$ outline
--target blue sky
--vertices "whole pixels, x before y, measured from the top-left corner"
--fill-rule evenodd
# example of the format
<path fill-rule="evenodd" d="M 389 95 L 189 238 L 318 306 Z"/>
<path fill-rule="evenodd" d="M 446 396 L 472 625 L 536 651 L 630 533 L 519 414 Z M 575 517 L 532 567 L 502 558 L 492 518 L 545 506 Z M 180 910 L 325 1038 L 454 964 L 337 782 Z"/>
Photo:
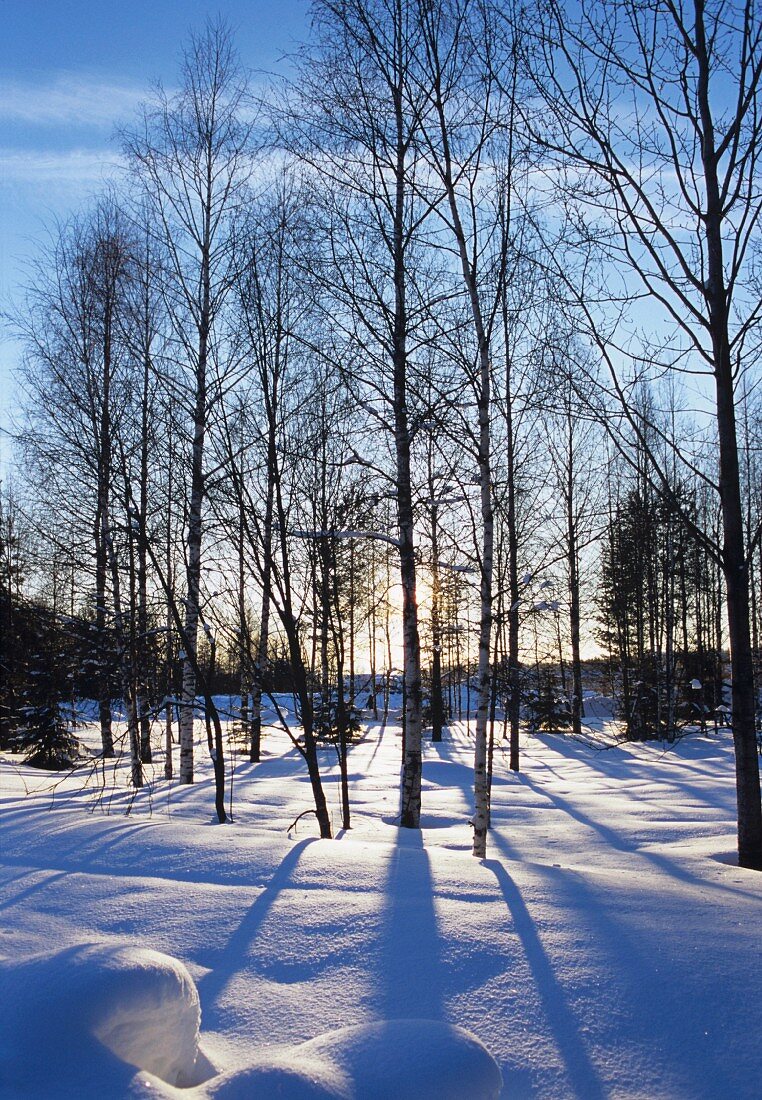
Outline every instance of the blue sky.
<path fill-rule="evenodd" d="M 222 15 L 232 26 L 243 63 L 254 70 L 276 71 L 285 64 L 282 59 L 308 34 L 308 0 L 99 0 L 0 0 L 0 311 L 20 299 L 28 265 L 49 226 L 83 206 L 113 170 L 118 150 L 113 134 L 118 122 L 128 121 L 156 78 L 171 87 L 176 78 L 178 57 L 190 30 L 201 27 L 207 18 Z M 20 351 L 4 327 L 0 334 L 0 429 L 14 403 L 12 372 Z M 7 451 L 0 434 L 0 455 Z"/>

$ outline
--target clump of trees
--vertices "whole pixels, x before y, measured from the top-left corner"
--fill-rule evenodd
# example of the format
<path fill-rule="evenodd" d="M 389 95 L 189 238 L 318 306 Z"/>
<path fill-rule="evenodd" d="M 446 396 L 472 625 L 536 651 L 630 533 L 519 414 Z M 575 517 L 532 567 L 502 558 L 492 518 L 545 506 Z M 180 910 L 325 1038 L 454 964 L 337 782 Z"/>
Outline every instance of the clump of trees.
<path fill-rule="evenodd" d="M 255 104 L 227 27 L 211 23 L 186 46 L 178 93 L 158 92 L 123 138 L 130 179 L 66 226 L 38 262 L 18 325 L 26 344 L 18 490 L 35 542 L 35 561 L 23 580 L 7 571 L 3 624 L 31 602 L 88 622 L 90 689 L 98 702 L 102 754 L 114 753 L 112 700 L 123 700 L 134 785 L 157 747 L 151 733 L 161 714 L 165 776 L 173 776 L 176 735 L 181 783 L 194 780 L 194 720 L 205 721 L 220 820 L 224 817 L 224 745 L 213 693 L 223 674 L 241 699 L 236 728 L 252 762 L 261 758 L 263 697 L 279 683 L 292 689 L 303 733 L 293 741 L 305 759 L 321 836 L 332 833 L 316 746 L 328 731 L 341 763 L 343 824 L 350 826 L 347 758 L 358 709 L 400 670 L 404 699 L 400 821 L 415 829 L 420 822 L 422 737 L 428 720 L 437 740 L 451 717 L 475 718 L 474 855 L 486 854 L 495 736 L 508 740 L 511 769 L 520 768 L 519 734 L 528 668 L 535 670 L 529 710 L 535 727 L 583 727 L 585 646 L 603 651 L 628 738 L 671 737 L 688 716 L 720 705 L 729 674 L 738 775 L 740 861 L 762 866 L 762 827 L 755 729 L 762 627 L 759 359 L 758 192 L 760 45 L 751 6 L 737 3 L 721 14 L 700 5 L 546 5 L 535 13 L 490 1 L 317 0 L 313 41 L 302 52 L 298 77 Z M 12 659 L 4 655 L 0 722 L 20 722 Z"/>

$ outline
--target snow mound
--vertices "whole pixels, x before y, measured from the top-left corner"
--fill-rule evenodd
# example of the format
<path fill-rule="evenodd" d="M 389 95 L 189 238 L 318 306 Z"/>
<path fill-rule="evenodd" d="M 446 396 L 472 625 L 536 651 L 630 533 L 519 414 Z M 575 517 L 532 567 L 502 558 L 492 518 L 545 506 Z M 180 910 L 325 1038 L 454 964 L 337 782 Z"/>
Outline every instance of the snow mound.
<path fill-rule="evenodd" d="M 301 1045 L 300 1054 L 324 1059 L 343 1071 L 353 1082 L 357 1100 L 389 1100 L 493 1100 L 499 1096 L 502 1086 L 502 1077 L 498 1065 L 481 1042 L 465 1029 L 438 1021 L 407 1019 L 350 1027 L 327 1033 Z"/>
<path fill-rule="evenodd" d="M 103 1057 L 103 1047 L 120 1062 L 145 1070 L 174 1086 L 195 1083 L 200 1017 L 199 998 L 193 979 L 183 964 L 172 957 L 144 948 L 103 943 L 74 946 L 55 953 L 2 964 L 3 998 L 14 1006 L 12 1030 L 4 1046 L 32 1088 L 36 1074 L 76 1071 L 88 1057 L 94 1074 L 111 1072 L 115 1060 Z M 40 1059 L 40 1036 L 45 1036 L 45 1059 Z"/>
<path fill-rule="evenodd" d="M 214 1100 L 257 1100 L 261 1098 L 277 1098 L 281 1100 L 353 1100 L 357 1094 L 350 1080 L 336 1067 L 328 1061 L 301 1055 L 298 1047 L 284 1049 L 271 1056 L 264 1056 L 253 1065 L 221 1075 L 207 1083 L 203 1095 Z"/>
<path fill-rule="evenodd" d="M 461 1028 L 432 1020 L 397 1020 L 337 1029 L 301 1044 L 264 1051 L 217 1075 L 199 1048 L 200 1004 L 194 981 L 184 965 L 172 957 L 140 947 L 103 943 L 73 946 L 55 953 L 0 963 L 0 983 L 13 1012 L 0 1015 L 0 1076 L 13 1085 L 2 1097 L 70 1097 L 78 1100 L 127 1097 L 157 1100 L 181 1095 L 189 1100 L 431 1100 L 496 1100 L 503 1084 L 498 1065 L 477 1038 Z"/>
<path fill-rule="evenodd" d="M 431 1020 L 396 1020 L 338 1029 L 291 1048 L 282 1048 L 272 1056 L 263 1055 L 254 1065 L 207 1082 L 203 1094 L 214 1100 L 264 1100 L 276 1097 L 280 1100 L 455 1100 L 494 1100 L 499 1096 L 503 1082 L 499 1066 L 477 1038 L 462 1028 Z"/>

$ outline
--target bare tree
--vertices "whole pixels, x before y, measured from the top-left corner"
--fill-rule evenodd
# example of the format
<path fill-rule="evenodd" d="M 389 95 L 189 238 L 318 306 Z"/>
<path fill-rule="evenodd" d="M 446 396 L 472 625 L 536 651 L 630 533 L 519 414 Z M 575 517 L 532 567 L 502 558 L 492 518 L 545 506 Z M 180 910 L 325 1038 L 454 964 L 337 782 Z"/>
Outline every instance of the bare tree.
<path fill-rule="evenodd" d="M 467 301 L 473 335 L 473 362 L 465 361 L 465 373 L 470 382 L 478 420 L 474 441 L 480 498 L 481 538 L 478 554 L 480 591 L 475 758 L 474 856 L 484 858 L 489 817 L 488 749 L 487 739 L 492 677 L 494 514 L 492 440 L 492 341 L 499 318 L 507 267 L 506 234 L 501 232 L 500 191 L 513 189 L 514 154 L 513 137 L 515 86 L 507 97 L 494 73 L 501 67 L 516 69 L 514 48 L 505 56 L 497 56 L 504 46 L 492 4 L 455 0 L 447 4 L 421 6 L 421 65 L 416 74 L 430 107 L 423 130 L 425 148 L 443 201 L 431 204 L 448 229 Z"/>
<path fill-rule="evenodd" d="M 26 419 L 21 439 L 39 502 L 55 517 L 47 532 L 54 537 L 60 522 L 68 522 L 75 531 L 86 521 L 92 536 L 85 554 L 92 554 L 93 601 L 98 675 L 97 691 L 103 756 L 114 756 L 107 636 L 110 630 L 108 546 L 115 438 L 127 401 L 123 347 L 120 343 L 118 318 L 123 306 L 129 259 L 129 244 L 124 220 L 111 197 L 99 203 L 90 217 L 62 227 L 49 253 L 42 256 L 19 327 L 28 349 L 23 379 Z M 86 558 L 79 559 L 80 576 L 91 571 Z M 74 540 L 62 534 L 62 538 L 74 549 Z M 74 491 L 72 478 L 80 484 Z"/>
<path fill-rule="evenodd" d="M 234 279 L 236 260 L 231 229 L 233 218 L 245 197 L 245 184 L 250 173 L 251 123 L 242 121 L 248 89 L 224 24 L 208 24 L 203 34 L 192 36 L 183 56 L 181 90 L 171 97 L 159 86 L 153 103 L 144 109 L 140 127 L 125 135 L 125 146 L 152 218 L 151 224 L 166 258 L 165 298 L 173 326 L 177 359 L 185 371 L 185 383 L 176 398 L 191 420 L 190 477 L 186 546 L 185 651 L 180 728 L 180 782 L 193 782 L 193 729 L 196 680 L 195 665 L 201 597 L 201 576 L 205 487 L 205 449 L 211 409 L 219 399 L 221 379 L 225 373 L 225 351 L 221 336 L 220 317 Z"/>
<path fill-rule="evenodd" d="M 307 234 L 302 208 L 304 196 L 289 173 L 284 173 L 250 208 L 237 227 L 240 272 L 235 293 L 234 339 L 241 362 L 241 377 L 222 407 L 224 419 L 219 438 L 220 479 L 225 484 L 216 503 L 233 508 L 239 540 L 239 567 L 261 592 L 261 611 L 258 639 L 247 629 L 237 637 L 243 660 L 251 676 L 250 759 L 255 763 L 260 754 L 262 696 L 266 688 L 268 651 L 276 620 L 285 638 L 304 738 L 299 740 L 284 721 L 283 726 L 307 764 L 321 837 L 333 834 L 317 754 L 312 686 L 303 648 L 302 626 L 307 589 L 301 572 L 304 544 L 291 530 L 298 525 L 300 475 L 312 459 L 303 416 L 313 399 L 312 331 L 315 300 L 294 259 L 297 239 Z"/>
<path fill-rule="evenodd" d="M 324 223 L 331 252 L 325 275 L 333 297 L 332 323 L 341 327 L 351 350 L 345 361 L 345 380 L 379 427 L 392 435 L 402 602 L 405 690 L 401 825 L 417 829 L 420 820 L 422 696 L 411 456 L 411 442 L 415 432 L 414 348 L 424 292 L 413 286 L 414 257 L 421 221 L 426 216 L 411 186 L 423 97 L 413 94 L 409 76 L 420 35 L 416 0 L 319 0 L 314 7 L 319 44 L 308 58 L 300 80 L 299 94 L 286 119 L 286 139 L 325 184 Z"/>
<path fill-rule="evenodd" d="M 579 361 L 586 359 L 585 351 L 569 332 L 562 329 L 547 334 L 546 365 L 546 384 L 549 388 L 543 398 L 551 471 L 553 530 L 563 551 L 568 602 L 568 636 L 571 653 L 571 687 L 570 696 L 572 727 L 575 734 L 581 735 L 581 720 L 584 715 L 581 650 L 582 592 L 581 572 L 600 531 L 597 519 L 601 503 L 601 479 L 596 473 L 596 458 L 601 452 L 600 424 L 590 411 L 589 383 L 587 399 L 580 398 L 577 391 L 594 373 L 593 365 L 586 363 L 581 369 Z"/>
<path fill-rule="evenodd" d="M 586 316 L 592 336 L 611 368 L 611 386 L 624 415 L 648 442 L 630 406 L 618 363 L 633 347 L 623 348 L 616 317 L 625 302 L 643 298 L 662 316 L 662 328 L 634 349 L 635 363 L 704 375 L 713 386 L 711 406 L 717 426 L 717 479 L 712 481 L 721 501 L 722 538 L 707 548 L 721 565 L 725 581 L 732 666 L 732 704 L 737 783 L 739 863 L 762 870 L 762 824 L 749 621 L 749 559 L 759 539 L 759 529 L 745 540 L 736 423 L 736 388 L 740 377 L 756 367 L 762 302 L 749 277 L 753 254 L 758 245 L 762 212 L 759 166 L 762 149 L 762 22 L 754 0 L 707 6 L 703 0 L 660 0 L 652 4 L 629 0 L 614 5 L 586 1 L 572 6 L 550 0 L 527 22 L 537 28 L 536 53 L 530 60 L 540 109 L 532 124 L 578 234 L 581 255 L 594 240 L 605 252 L 604 280 L 621 271 L 619 302 L 612 302 L 611 286 L 596 288 L 580 276 L 592 269 L 575 263 L 568 248 L 560 274 Z M 665 473 L 652 460 L 649 475 L 661 493 L 670 494 Z"/>

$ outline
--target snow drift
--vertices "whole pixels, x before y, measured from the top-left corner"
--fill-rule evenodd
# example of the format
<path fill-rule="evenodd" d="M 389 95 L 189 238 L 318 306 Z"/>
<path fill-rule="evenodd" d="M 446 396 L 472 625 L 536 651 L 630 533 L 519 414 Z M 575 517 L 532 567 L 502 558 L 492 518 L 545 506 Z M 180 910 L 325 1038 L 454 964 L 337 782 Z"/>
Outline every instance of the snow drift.
<path fill-rule="evenodd" d="M 502 1076 L 494 1059 L 477 1039 L 462 1028 L 431 1020 L 395 1020 L 338 1029 L 261 1059 L 248 1068 L 208 1082 L 203 1094 L 218 1100 L 250 1100 L 275 1096 L 292 1100 L 409 1100 L 493 1100 L 501 1094 Z"/>
<path fill-rule="evenodd" d="M 198 1060 L 200 1009 L 197 988 L 185 966 L 172 957 L 144 948 L 99 943 L 76 946 L 54 953 L 2 964 L 2 980 L 6 1003 L 13 1006 L 13 1012 L 2 1021 L 7 1034 L 3 1038 L 4 1079 L 17 1084 L 19 1095 L 61 1096 L 81 1093 L 90 1077 L 95 1087 L 105 1078 L 110 1087 L 124 1084 L 129 1076 L 128 1067 L 138 1067 L 173 1085 L 197 1084 L 203 1061 Z"/>
<path fill-rule="evenodd" d="M 502 1088 L 500 1068 L 482 1044 L 464 1029 L 436 1021 L 398 1020 L 338 1029 L 301 1044 L 253 1054 L 249 1064 L 217 1073 L 199 1047 L 200 1012 L 198 991 L 188 969 L 177 959 L 145 948 L 101 943 L 74 946 L 55 953 L 1 964 L 2 983 L 13 1012 L 3 1018 L 2 1077 L 11 1087 L 3 1096 L 34 1097 L 184 1097 L 214 1100 L 252 1100 L 276 1096 L 285 1100 L 378 1100 L 392 1096 L 397 1100 L 496 1100 Z"/>
<path fill-rule="evenodd" d="M 186 964 L 199 989 L 203 1025 L 193 1085 L 179 1086 L 137 1067 L 147 1049 L 141 1039 L 129 1064 L 97 1039 L 71 973 L 62 973 L 58 993 L 40 970 L 0 974 L 0 1095 L 3 1100 L 213 1100 L 243 1096 L 334 1098 L 361 1094 L 360 1068 L 322 1048 L 321 1032 L 400 1017 L 452 1021 L 478 1036 L 501 1066 L 504 1097 L 589 1100 L 603 1096 L 657 1100 L 760 1100 L 762 1053 L 757 1023 L 762 992 L 758 929 L 762 926 L 762 876 L 738 867 L 733 857 L 736 803 L 732 735 L 690 736 L 673 745 L 613 742 L 601 724 L 592 723 L 597 745 L 554 734 L 526 739 L 521 774 L 511 773 L 502 744 L 496 744 L 489 861 L 472 860 L 468 819 L 473 778 L 473 730 L 456 722 L 443 743 L 424 745 L 425 818 L 421 832 L 400 829 L 393 813 L 399 798 L 400 726 L 373 727 L 351 750 L 352 832 L 330 842 L 315 838 L 308 818 L 290 840 L 286 831 L 310 798 L 306 767 L 284 731 L 269 730 L 264 761 L 236 764 L 236 822 L 224 828 L 209 826 L 210 770 L 199 722 L 200 783 L 185 787 L 162 780 L 163 756 L 157 747 L 151 783 L 137 793 L 129 785 L 129 761 L 118 765 L 113 792 L 89 772 L 62 778 L 52 795 L 48 777 L 0 753 L 2 836 L 0 859 L 0 952 L 15 963 L 56 950 L 59 967 L 83 951 L 81 944 L 150 946 Z M 412 1091 L 438 1066 L 418 1042 L 408 1084 Z M 335 821 L 339 822 L 337 766 L 331 753 L 324 760 Z M 83 733 L 99 744 L 98 724 Z"/>

